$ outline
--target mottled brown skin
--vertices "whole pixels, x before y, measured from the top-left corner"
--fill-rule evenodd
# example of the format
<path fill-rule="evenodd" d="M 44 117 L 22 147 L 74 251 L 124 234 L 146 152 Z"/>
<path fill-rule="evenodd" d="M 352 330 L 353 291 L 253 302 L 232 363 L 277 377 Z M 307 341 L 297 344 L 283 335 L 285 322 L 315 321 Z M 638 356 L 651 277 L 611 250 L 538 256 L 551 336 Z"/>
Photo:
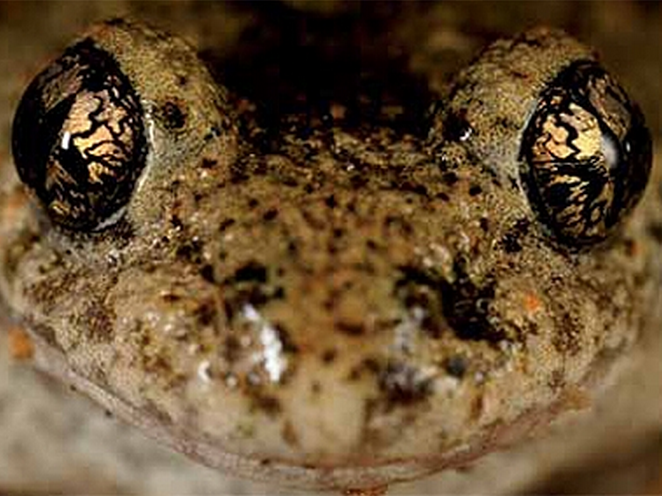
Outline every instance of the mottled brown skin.
<path fill-rule="evenodd" d="M 597 392 L 600 379 L 636 340 L 659 284 L 659 248 L 649 233 L 658 208 L 651 194 L 603 243 L 577 251 L 554 238 L 531 205 L 521 180 L 521 135 L 542 89 L 564 66 L 595 55 L 560 32 L 540 29 L 494 44 L 456 78 L 437 104 L 428 133 L 405 133 L 372 122 L 345 127 L 341 119 L 312 123 L 296 115 L 266 148 L 260 144 L 261 126 L 210 77 L 191 49 L 181 41 L 137 24 L 115 21 L 95 27 L 85 36 L 113 55 L 141 98 L 148 138 L 147 164 L 121 217 L 103 230 L 80 232 L 54 225 L 19 185 L 8 185 L 0 198 L 0 291 L 14 315 L 31 330 L 40 364 L 101 402 L 106 408 L 204 463 L 243 475 L 304 487 L 327 488 L 375 487 L 468 462 L 516 440 Z"/>

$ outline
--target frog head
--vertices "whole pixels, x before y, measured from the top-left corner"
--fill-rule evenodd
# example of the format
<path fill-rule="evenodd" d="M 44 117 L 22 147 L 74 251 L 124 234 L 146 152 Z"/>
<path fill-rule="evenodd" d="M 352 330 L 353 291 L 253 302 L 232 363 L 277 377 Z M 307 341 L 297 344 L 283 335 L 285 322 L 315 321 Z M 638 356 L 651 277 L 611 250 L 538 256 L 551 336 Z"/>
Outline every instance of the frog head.
<path fill-rule="evenodd" d="M 26 325 L 37 343 L 39 364 L 100 401 L 106 408 L 202 462 L 240 474 L 303 486 L 329 488 L 374 486 L 464 464 L 517 439 L 577 404 L 577 390 L 589 399 L 613 364 L 636 340 L 656 285 L 648 276 L 657 254 L 637 203 L 644 190 L 651 166 L 651 144 L 641 113 L 590 50 L 557 30 L 537 29 L 490 45 L 432 101 L 418 132 L 399 131 L 378 120 L 344 124 L 340 106 L 324 120 L 295 114 L 268 129 L 256 118 L 255 104 L 212 77 L 189 44 L 135 22 L 114 19 L 93 28 L 33 80 L 24 95 L 14 120 L 13 153 L 22 186 L 12 185 L 0 199 L 0 292 L 16 318 Z"/>

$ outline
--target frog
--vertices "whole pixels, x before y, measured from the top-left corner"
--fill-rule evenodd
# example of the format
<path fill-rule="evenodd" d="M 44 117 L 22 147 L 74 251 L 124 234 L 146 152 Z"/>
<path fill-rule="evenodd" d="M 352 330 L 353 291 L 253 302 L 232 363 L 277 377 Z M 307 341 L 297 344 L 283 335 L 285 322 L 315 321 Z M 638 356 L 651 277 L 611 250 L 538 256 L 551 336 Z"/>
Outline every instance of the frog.
<path fill-rule="evenodd" d="M 408 126 L 409 109 L 387 106 L 365 113 L 324 101 L 325 111 L 290 114 L 266 123 L 253 103 L 229 92 L 181 39 L 134 21 L 114 19 L 94 27 L 34 79 L 24 94 L 14 120 L 13 153 L 19 179 L 5 185 L 0 202 L 0 292 L 13 317 L 31 333 L 38 365 L 100 402 L 106 409 L 201 462 L 232 473 L 312 489 L 372 488 L 460 466 L 522 438 L 570 410 L 585 407 L 619 361 L 635 346 L 657 296 L 659 250 L 653 227 L 658 216 L 654 195 L 638 207 L 651 167 L 651 142 L 640 110 L 601 66 L 592 51 L 561 32 L 541 27 L 490 45 L 438 95 L 431 95 L 425 119 Z"/>

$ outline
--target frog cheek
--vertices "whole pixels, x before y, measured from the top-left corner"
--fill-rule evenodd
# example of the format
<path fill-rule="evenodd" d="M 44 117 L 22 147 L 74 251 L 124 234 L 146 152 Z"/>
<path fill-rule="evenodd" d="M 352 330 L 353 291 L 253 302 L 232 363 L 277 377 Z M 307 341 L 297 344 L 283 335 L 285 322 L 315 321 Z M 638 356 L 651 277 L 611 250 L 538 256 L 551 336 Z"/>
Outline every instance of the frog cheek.
<path fill-rule="evenodd" d="M 637 202 L 645 189 L 651 166 L 651 139 L 640 110 L 628 98 L 624 91 L 595 61 L 577 61 L 565 68 L 543 91 L 524 131 L 521 150 L 522 174 L 532 206 L 554 237 L 566 244 L 580 246 L 592 244 L 608 237 Z"/>
<path fill-rule="evenodd" d="M 145 164 L 146 148 L 141 104 L 135 90 L 110 53 L 97 47 L 89 38 L 71 47 L 33 80 L 22 97 L 15 116 L 12 133 L 12 149 L 17 170 L 21 179 L 35 194 L 54 223 L 78 230 L 90 230 L 98 228 L 115 216 L 129 200 L 134 184 Z"/>

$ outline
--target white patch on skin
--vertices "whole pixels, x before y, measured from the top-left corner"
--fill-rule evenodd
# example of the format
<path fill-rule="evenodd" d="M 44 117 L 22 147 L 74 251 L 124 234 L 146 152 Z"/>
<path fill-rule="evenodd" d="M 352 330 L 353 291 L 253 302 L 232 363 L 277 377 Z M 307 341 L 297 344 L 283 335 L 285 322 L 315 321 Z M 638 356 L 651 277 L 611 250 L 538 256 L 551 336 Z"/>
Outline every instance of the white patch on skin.
<path fill-rule="evenodd" d="M 394 330 L 395 335 L 394 340 L 394 347 L 398 352 L 407 353 L 413 351 L 415 336 L 423 321 L 426 315 L 426 313 L 424 309 L 420 307 L 413 307 L 396 327 Z"/>
<path fill-rule="evenodd" d="M 283 353 L 283 345 L 275 328 L 259 314 L 259 313 L 251 304 L 246 304 L 242 309 L 242 314 L 246 320 L 252 324 L 259 334 L 259 338 L 263 348 L 263 352 L 255 354 L 257 361 L 262 362 L 270 380 L 275 383 L 280 382 L 281 378 L 287 367 L 287 360 Z"/>
<path fill-rule="evenodd" d="M 203 360 L 199 365 L 197 369 L 197 375 L 200 380 L 205 383 L 211 382 L 211 378 L 210 373 L 211 364 L 209 360 Z"/>

